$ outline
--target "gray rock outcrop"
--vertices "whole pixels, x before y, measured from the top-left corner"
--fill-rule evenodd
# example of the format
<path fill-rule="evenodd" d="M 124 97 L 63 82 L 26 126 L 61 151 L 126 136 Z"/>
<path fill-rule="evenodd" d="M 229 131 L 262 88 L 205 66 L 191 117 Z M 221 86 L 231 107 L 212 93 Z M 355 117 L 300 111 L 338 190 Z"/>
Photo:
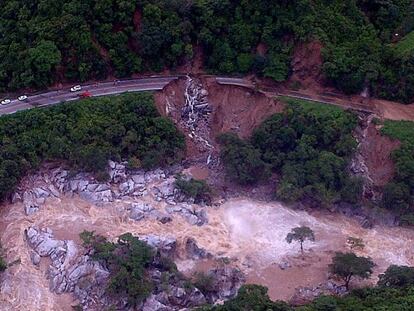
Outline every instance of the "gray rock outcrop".
<path fill-rule="evenodd" d="M 130 212 L 129 217 L 134 220 L 139 221 L 145 219 L 154 219 L 159 221 L 164 224 L 168 222 L 171 222 L 172 220 L 171 216 L 170 216 L 165 213 L 161 212 L 150 205 L 145 203 L 133 203 L 127 208 Z"/>
<path fill-rule="evenodd" d="M 74 242 L 69 240 L 58 240 L 54 238 L 53 233 L 49 228 L 41 229 L 37 227 L 31 227 L 26 230 L 26 237 L 29 245 L 33 250 L 31 255 L 31 259 L 34 264 L 39 264 L 41 257 L 49 257 L 51 261 L 48 269 L 47 276 L 50 282 L 50 290 L 56 293 L 73 292 L 76 290 L 79 294 L 83 292 L 82 303 L 87 304 L 90 299 L 95 299 L 88 293 L 83 291 L 79 286 L 80 282 L 86 279 L 96 285 L 102 286 L 106 281 L 110 273 L 102 267 L 98 262 L 90 261 L 88 256 L 79 254 L 79 250 Z"/>
<path fill-rule="evenodd" d="M 207 212 L 202 208 L 197 208 L 189 205 L 183 204 L 182 205 L 170 206 L 166 207 L 166 211 L 171 214 L 176 213 L 183 217 L 186 221 L 192 225 L 202 226 L 203 225 L 208 223 L 208 221 Z"/>
<path fill-rule="evenodd" d="M 186 241 L 185 247 L 187 255 L 187 258 L 195 260 L 210 258 L 212 258 L 212 254 L 208 253 L 205 249 L 199 247 L 195 239 L 191 237 L 189 237 Z"/>

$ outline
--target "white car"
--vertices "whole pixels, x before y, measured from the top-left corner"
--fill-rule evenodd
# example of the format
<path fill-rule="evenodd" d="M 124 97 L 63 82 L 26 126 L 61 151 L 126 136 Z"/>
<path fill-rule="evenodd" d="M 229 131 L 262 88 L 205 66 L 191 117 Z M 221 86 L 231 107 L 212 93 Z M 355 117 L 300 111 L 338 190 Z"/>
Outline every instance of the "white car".
<path fill-rule="evenodd" d="M 82 90 L 82 87 L 79 85 L 75 85 L 77 86 L 73 86 L 70 90 L 72 92 L 77 92 Z"/>
<path fill-rule="evenodd" d="M 11 100 L 9 99 L 5 99 L 1 101 L 1 105 L 6 105 L 11 103 Z"/>
<path fill-rule="evenodd" d="M 29 98 L 25 95 L 21 95 L 23 96 L 19 96 L 18 99 L 20 101 L 24 101 L 28 99 Z"/>

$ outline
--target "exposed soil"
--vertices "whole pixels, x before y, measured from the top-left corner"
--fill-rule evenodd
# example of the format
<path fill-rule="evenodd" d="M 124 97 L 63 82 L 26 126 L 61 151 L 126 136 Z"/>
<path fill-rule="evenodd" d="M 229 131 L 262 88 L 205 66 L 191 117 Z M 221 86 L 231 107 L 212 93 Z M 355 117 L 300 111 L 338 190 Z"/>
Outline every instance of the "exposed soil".
<path fill-rule="evenodd" d="M 292 74 L 288 82 L 289 85 L 296 85 L 301 88 L 317 90 L 321 89 L 324 83 L 324 78 L 321 70 L 323 61 L 322 54 L 322 43 L 318 41 L 310 41 L 312 42 L 298 44 L 295 48 L 293 55 L 291 64 L 292 66 Z"/>
<path fill-rule="evenodd" d="M 372 122 L 367 129 L 367 136 L 361 143 L 361 152 L 364 158 L 369 171 L 369 174 L 374 186 L 381 187 L 387 184 L 394 177 L 395 169 L 395 165 L 391 157 L 392 152 L 400 147 L 400 142 L 396 140 L 393 140 L 386 136 L 381 135 L 379 129 Z"/>
<path fill-rule="evenodd" d="M 240 137 L 245 138 L 249 137 L 254 129 L 268 117 L 275 113 L 281 112 L 284 108 L 284 104 L 273 98 L 267 97 L 260 93 L 242 87 L 232 86 L 225 86 L 217 84 L 213 79 L 206 79 L 207 90 L 209 91 L 209 99 L 213 106 L 213 113 L 212 132 L 214 137 L 221 133 L 230 131 L 237 133 Z"/>
<path fill-rule="evenodd" d="M 214 78 L 202 77 L 203 86 L 208 92 L 208 98 L 213 111 L 211 118 L 211 129 L 212 137 L 214 138 L 221 133 L 230 131 L 237 133 L 240 137 L 245 138 L 249 137 L 254 129 L 269 116 L 275 113 L 281 112 L 285 108 L 283 104 L 275 99 L 242 87 L 232 86 L 224 86 L 217 83 Z M 174 121 L 186 135 L 187 149 L 187 156 L 193 159 L 201 155 L 199 148 L 189 136 L 188 129 L 180 126 L 180 121 L 182 120 L 181 111 L 185 103 L 184 95 L 185 87 L 185 79 L 180 79 L 171 83 L 161 92 L 155 93 L 155 101 L 157 109 L 162 115 L 171 117 Z"/>
<path fill-rule="evenodd" d="M 161 115 L 166 117 L 170 117 L 179 129 L 185 134 L 186 144 L 186 154 L 187 158 L 195 159 L 201 156 L 203 152 L 199 149 L 196 143 L 189 135 L 190 133 L 187 127 L 182 126 L 182 117 L 181 113 L 182 109 L 185 105 L 185 98 L 184 96 L 186 79 L 179 79 L 169 84 L 162 92 L 157 92 L 154 97 L 156 106 L 158 110 Z"/>
<path fill-rule="evenodd" d="M 380 114 L 384 119 L 395 120 L 403 120 L 414 121 L 414 104 L 406 105 L 401 104 L 394 102 L 384 100 L 374 99 L 370 101 L 372 101 L 377 108 Z"/>

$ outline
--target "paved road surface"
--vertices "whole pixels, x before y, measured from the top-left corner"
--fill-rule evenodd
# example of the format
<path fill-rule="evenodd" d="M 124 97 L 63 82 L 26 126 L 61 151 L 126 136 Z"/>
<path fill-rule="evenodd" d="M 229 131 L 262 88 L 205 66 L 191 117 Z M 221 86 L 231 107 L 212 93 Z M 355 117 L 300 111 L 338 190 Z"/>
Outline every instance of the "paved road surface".
<path fill-rule="evenodd" d="M 0 115 L 11 114 L 21 110 L 52 105 L 64 102 L 74 101 L 78 99 L 78 95 L 84 91 L 89 91 L 92 96 L 98 96 L 113 95 L 128 92 L 153 91 L 161 90 L 169 83 L 179 78 L 178 76 L 173 76 L 169 77 L 158 77 L 137 79 L 123 80 L 116 83 L 112 82 L 105 82 L 96 84 L 84 85 L 81 92 L 72 92 L 68 89 L 48 92 L 30 96 L 25 102 L 20 102 L 15 98 L 9 105 L 0 105 Z M 362 104 L 351 102 L 346 102 L 337 98 L 307 94 L 303 94 L 299 92 L 291 91 L 280 92 L 275 89 L 260 89 L 259 91 L 275 96 L 285 96 L 293 98 L 303 99 L 362 111 L 369 112 L 373 112 L 373 108 Z M 251 89 L 255 87 L 253 83 L 247 80 L 241 78 L 221 77 L 216 77 L 216 81 L 220 84 L 231 85 L 246 87 Z"/>
<path fill-rule="evenodd" d="M 15 99 L 8 105 L 0 105 L 0 115 L 11 114 L 21 110 L 29 109 L 35 107 L 42 107 L 70 101 L 77 100 L 79 94 L 85 91 L 90 92 L 92 96 L 101 96 L 119 94 L 127 92 L 154 91 L 163 89 L 168 84 L 174 80 L 178 79 L 177 75 L 169 77 L 160 77 L 124 80 L 116 83 L 112 82 L 106 82 L 95 84 L 86 85 L 82 86 L 82 91 L 78 92 L 72 92 L 68 89 L 48 92 L 36 95 L 29 96 L 27 100 L 23 102 L 21 102 Z"/>

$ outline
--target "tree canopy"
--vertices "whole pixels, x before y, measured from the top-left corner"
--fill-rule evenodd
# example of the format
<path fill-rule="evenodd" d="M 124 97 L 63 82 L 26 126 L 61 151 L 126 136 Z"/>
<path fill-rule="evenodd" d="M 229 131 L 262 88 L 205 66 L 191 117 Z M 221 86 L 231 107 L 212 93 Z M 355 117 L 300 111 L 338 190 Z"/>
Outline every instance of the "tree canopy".
<path fill-rule="evenodd" d="M 330 264 L 330 271 L 344 280 L 347 290 L 352 277 L 358 277 L 364 279 L 366 279 L 370 277 L 373 271 L 374 263 L 370 258 L 364 257 L 360 257 L 355 254 L 351 252 L 347 253 L 337 252 L 332 260 L 332 264 Z"/>
<path fill-rule="evenodd" d="M 403 266 L 391 265 L 384 273 L 379 276 L 378 286 L 395 287 L 403 287 L 414 286 L 414 267 Z"/>
<path fill-rule="evenodd" d="M 272 171 L 281 177 L 276 189 L 276 198 L 287 202 L 306 201 L 311 205 L 319 206 L 341 201 L 348 202 L 354 204 L 359 202 L 362 190 L 362 181 L 350 175 L 346 169 L 357 144 L 351 133 L 357 124 L 355 115 L 350 112 L 344 111 L 336 107 L 281 98 L 288 102 L 288 106 L 283 113 L 273 115 L 256 128 L 249 140 L 242 140 L 233 134 L 225 134 L 218 138 L 222 145 L 221 156 L 228 176 L 241 184 L 253 184 L 266 179 Z"/>
<path fill-rule="evenodd" d="M 279 81 L 285 81 L 292 72 L 292 53 L 299 44 L 315 39 L 323 44 L 323 70 L 329 83 L 347 93 L 356 93 L 367 87 L 376 96 L 408 102 L 412 101 L 413 93 L 414 53 L 409 47 L 402 50 L 394 41 L 407 35 L 414 29 L 414 4 L 409 0 L 377 0 L 373 1 L 357 0 L 315 0 L 279 1 L 260 0 L 250 1 L 182 0 L 167 1 L 153 0 L 63 0 L 58 2 L 50 0 L 36 0 L 30 1 L 4 0 L 0 15 L 0 92 L 25 88 L 42 88 L 56 82 L 83 81 L 111 76 L 124 77 L 145 71 L 161 71 L 167 68 L 174 69 L 193 59 L 195 50 L 203 50 L 204 66 L 210 72 L 226 74 L 241 74 L 252 73 Z"/>
<path fill-rule="evenodd" d="M 316 240 L 315 239 L 314 233 L 312 229 L 306 226 L 300 226 L 302 227 L 297 227 L 292 229 L 290 233 L 288 233 L 286 237 L 286 240 L 289 244 L 293 242 L 291 241 L 296 241 L 300 243 L 301 252 L 303 253 L 303 243 L 307 240 L 312 241 Z"/>
<path fill-rule="evenodd" d="M 114 97 L 88 99 L 46 108 L 37 108 L 20 112 L 0 118 L 0 199 L 11 193 L 22 176 L 31 170 L 36 168 L 45 160 L 64 160 L 73 168 L 93 172 L 97 176 L 105 177 L 105 170 L 109 159 L 118 160 L 134 157 L 139 159 L 142 167 L 147 169 L 155 167 L 169 165 L 182 158 L 185 143 L 183 135 L 178 131 L 170 120 L 160 117 L 153 103 L 152 94 L 130 94 Z"/>
<path fill-rule="evenodd" d="M 153 265 L 157 265 L 161 272 L 175 274 L 177 270 L 175 265 L 167 258 L 165 258 L 145 242 L 134 236 L 130 233 L 126 233 L 118 237 L 117 243 L 110 242 L 104 237 L 89 231 L 84 231 L 79 235 L 83 241 L 83 246 L 89 248 L 92 253 L 92 259 L 101 262 L 110 272 L 110 278 L 106 289 L 109 294 L 118 297 L 127 297 L 130 306 L 134 306 L 138 305 L 146 299 L 152 292 L 154 288 L 154 283 L 149 274 L 148 271 Z"/>

